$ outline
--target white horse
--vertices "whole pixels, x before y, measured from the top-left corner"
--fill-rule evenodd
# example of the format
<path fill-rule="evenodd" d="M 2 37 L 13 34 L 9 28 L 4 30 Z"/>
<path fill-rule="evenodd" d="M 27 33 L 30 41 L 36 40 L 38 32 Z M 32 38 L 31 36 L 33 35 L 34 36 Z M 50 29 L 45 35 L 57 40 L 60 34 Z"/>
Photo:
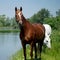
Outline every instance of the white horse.
<path fill-rule="evenodd" d="M 45 33 L 44 44 L 45 45 L 49 48 L 51 48 L 51 41 L 50 37 L 51 33 L 51 26 L 47 24 L 43 24 L 45 28 Z"/>
<path fill-rule="evenodd" d="M 47 24 L 43 24 L 45 28 L 45 32 L 49 37 L 51 34 L 51 26 Z"/>

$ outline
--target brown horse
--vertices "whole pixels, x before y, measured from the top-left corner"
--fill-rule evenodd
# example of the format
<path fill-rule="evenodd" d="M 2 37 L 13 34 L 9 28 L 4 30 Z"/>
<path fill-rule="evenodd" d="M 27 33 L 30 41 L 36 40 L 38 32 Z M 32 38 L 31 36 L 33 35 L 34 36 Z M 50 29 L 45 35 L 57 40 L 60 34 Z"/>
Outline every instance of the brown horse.
<path fill-rule="evenodd" d="M 31 48 L 31 53 L 30 51 L 31 59 L 33 58 L 33 46 L 35 50 L 35 58 L 37 58 L 37 54 L 36 51 L 37 51 L 36 47 L 36 43 L 38 43 L 40 48 L 40 56 L 41 54 L 43 42 L 45 35 L 45 29 L 43 25 L 39 24 L 32 24 L 28 21 L 26 20 L 22 13 L 22 7 L 19 8 L 21 9 L 17 9 L 17 7 L 15 7 L 15 14 L 16 22 L 18 22 L 20 27 L 21 32 L 20 33 L 20 37 L 23 49 L 24 53 L 24 56 L 25 60 L 26 60 L 26 44 L 30 44 Z"/>

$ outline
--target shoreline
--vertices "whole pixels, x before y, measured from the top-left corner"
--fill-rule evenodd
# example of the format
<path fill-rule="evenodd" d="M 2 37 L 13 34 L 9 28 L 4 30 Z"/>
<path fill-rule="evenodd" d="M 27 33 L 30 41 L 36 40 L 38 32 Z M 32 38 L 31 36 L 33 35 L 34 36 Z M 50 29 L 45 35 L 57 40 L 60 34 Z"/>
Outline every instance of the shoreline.
<path fill-rule="evenodd" d="M 0 30 L 0 33 L 5 33 L 16 32 L 20 32 L 20 30 L 18 29 L 11 29 L 7 30 Z"/>

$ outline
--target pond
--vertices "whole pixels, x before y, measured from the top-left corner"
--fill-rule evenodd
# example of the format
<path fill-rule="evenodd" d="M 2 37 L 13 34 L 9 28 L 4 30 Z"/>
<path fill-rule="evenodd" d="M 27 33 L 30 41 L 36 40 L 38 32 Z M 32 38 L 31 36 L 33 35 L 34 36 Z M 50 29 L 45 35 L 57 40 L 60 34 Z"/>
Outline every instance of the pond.
<path fill-rule="evenodd" d="M 21 43 L 19 37 L 19 33 L 0 33 L 0 60 L 9 60 L 9 57 L 20 49 L 22 48 Z"/>

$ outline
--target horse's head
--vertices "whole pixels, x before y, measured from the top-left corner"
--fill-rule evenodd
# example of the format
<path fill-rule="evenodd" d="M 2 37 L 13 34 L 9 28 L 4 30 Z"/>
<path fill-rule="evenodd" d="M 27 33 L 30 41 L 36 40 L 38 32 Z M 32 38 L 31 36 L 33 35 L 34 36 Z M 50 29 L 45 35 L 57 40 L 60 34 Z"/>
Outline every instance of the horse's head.
<path fill-rule="evenodd" d="M 51 48 L 51 42 L 49 36 L 46 36 L 44 40 L 44 45 L 45 45 L 49 48 Z"/>
<path fill-rule="evenodd" d="M 23 16 L 22 11 L 22 7 L 19 8 L 21 9 L 17 9 L 17 7 L 15 7 L 15 14 L 16 22 L 20 23 L 21 25 L 22 23 L 22 14 Z"/>

